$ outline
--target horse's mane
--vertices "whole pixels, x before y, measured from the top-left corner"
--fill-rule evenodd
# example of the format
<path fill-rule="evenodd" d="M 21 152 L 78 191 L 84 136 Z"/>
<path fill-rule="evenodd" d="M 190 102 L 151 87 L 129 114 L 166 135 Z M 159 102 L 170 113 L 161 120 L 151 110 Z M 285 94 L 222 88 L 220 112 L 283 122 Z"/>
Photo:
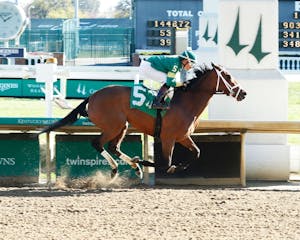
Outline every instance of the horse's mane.
<path fill-rule="evenodd" d="M 194 66 L 193 72 L 194 76 L 193 78 L 189 80 L 189 83 L 187 87 L 179 88 L 178 89 L 188 90 L 189 89 L 193 88 L 194 85 L 203 79 L 203 76 L 208 72 L 212 70 L 212 67 L 209 66 L 205 64 L 200 64 L 202 65 L 198 65 Z"/>
<path fill-rule="evenodd" d="M 201 65 L 196 65 L 194 68 L 195 79 L 194 77 L 192 80 L 193 81 L 198 80 L 202 78 L 207 72 L 212 70 L 212 67 L 207 66 L 209 65 L 203 64 Z"/>
<path fill-rule="evenodd" d="M 197 78 L 201 78 L 204 74 L 213 69 L 212 68 L 212 67 L 209 66 L 204 63 L 205 64 L 197 65 L 194 67 L 194 71 L 197 77 Z"/>

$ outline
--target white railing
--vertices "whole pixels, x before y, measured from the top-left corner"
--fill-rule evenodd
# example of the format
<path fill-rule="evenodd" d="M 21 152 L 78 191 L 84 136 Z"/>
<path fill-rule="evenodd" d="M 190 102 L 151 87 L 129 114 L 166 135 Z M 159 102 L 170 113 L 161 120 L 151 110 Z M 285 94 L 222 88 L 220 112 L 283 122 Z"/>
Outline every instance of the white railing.
<path fill-rule="evenodd" d="M 300 56 L 279 56 L 279 68 L 281 71 L 293 73 L 299 73 L 300 69 Z"/>

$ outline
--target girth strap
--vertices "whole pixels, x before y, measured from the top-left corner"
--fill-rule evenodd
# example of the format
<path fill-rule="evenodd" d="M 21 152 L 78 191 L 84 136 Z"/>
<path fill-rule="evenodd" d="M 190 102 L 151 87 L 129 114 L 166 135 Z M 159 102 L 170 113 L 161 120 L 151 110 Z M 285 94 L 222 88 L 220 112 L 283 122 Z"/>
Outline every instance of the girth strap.
<path fill-rule="evenodd" d="M 155 140 L 158 141 L 160 140 L 161 126 L 162 122 L 161 109 L 157 109 L 156 116 L 155 126 L 154 135 Z"/>

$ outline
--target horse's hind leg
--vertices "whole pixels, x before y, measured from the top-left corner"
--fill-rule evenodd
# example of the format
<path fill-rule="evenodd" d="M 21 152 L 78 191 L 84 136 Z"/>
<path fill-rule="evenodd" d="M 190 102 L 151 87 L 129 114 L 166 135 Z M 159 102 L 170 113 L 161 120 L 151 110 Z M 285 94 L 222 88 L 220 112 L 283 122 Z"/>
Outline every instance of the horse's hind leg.
<path fill-rule="evenodd" d="M 120 150 L 120 146 L 123 139 L 124 139 L 128 126 L 127 128 L 127 124 L 122 130 L 119 135 L 118 135 L 113 139 L 109 142 L 108 149 L 110 152 L 114 154 L 121 159 L 127 163 L 134 169 L 137 176 L 142 179 L 143 177 L 143 173 L 141 168 L 138 163 L 134 162 L 132 158 L 125 154 Z"/>
<path fill-rule="evenodd" d="M 118 164 L 110 154 L 103 148 L 104 144 L 108 142 L 110 139 L 109 135 L 104 132 L 98 137 L 92 140 L 92 146 L 107 160 L 112 169 L 111 173 L 111 177 L 113 178 L 117 175 L 118 171 Z"/>

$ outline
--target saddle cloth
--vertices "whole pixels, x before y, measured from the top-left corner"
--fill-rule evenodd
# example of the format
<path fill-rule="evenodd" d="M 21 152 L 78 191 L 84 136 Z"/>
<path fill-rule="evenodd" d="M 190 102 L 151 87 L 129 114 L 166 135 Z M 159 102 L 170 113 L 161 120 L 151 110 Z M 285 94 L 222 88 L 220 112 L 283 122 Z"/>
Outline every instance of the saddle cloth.
<path fill-rule="evenodd" d="M 132 108 L 137 109 L 150 115 L 154 117 L 156 117 L 156 109 L 152 109 L 151 106 L 153 101 L 157 94 L 157 91 L 155 90 L 150 89 L 146 87 L 142 84 L 134 84 L 134 85 L 131 89 L 130 108 Z M 161 112 L 162 116 L 166 113 L 166 109 Z M 166 101 L 168 102 L 170 101 L 169 97 Z"/>

